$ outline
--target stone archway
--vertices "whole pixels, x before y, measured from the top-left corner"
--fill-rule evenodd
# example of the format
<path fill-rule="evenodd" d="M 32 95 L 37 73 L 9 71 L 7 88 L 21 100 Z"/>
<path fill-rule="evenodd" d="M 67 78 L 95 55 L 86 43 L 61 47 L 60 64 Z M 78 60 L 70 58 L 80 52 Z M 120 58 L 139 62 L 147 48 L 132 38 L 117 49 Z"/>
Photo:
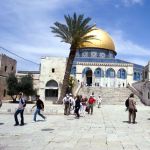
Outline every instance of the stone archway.
<path fill-rule="evenodd" d="M 87 86 L 92 86 L 92 70 L 87 70 L 86 73 L 86 80 Z"/>
<path fill-rule="evenodd" d="M 45 92 L 45 99 L 55 98 L 58 97 L 58 84 L 55 80 L 51 80 L 46 83 Z"/>

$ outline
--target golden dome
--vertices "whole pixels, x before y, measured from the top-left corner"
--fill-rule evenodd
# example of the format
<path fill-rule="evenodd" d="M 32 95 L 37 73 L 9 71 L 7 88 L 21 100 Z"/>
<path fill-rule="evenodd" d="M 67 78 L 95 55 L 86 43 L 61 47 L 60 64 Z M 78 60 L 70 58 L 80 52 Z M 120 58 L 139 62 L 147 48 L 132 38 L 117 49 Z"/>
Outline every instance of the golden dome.
<path fill-rule="evenodd" d="M 101 29 L 96 28 L 96 30 L 94 30 L 87 34 L 88 35 L 92 35 L 96 36 L 94 37 L 95 39 L 88 40 L 91 42 L 83 42 L 80 46 L 80 48 L 100 48 L 114 51 L 116 54 L 115 47 L 114 43 L 112 39 L 108 33 Z"/>

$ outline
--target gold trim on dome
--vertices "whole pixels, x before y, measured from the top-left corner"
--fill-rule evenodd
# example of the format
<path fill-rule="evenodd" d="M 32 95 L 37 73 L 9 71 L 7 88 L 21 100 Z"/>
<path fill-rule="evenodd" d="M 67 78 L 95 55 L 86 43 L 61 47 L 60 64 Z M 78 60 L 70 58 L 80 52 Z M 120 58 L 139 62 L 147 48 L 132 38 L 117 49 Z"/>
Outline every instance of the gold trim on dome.
<path fill-rule="evenodd" d="M 101 29 L 97 29 L 96 27 L 96 30 L 94 30 L 87 34 L 87 35 L 91 35 L 95 36 L 94 39 L 89 40 L 89 42 L 84 42 L 81 44 L 80 44 L 79 48 L 101 48 L 111 50 L 115 52 L 116 54 L 115 47 L 114 43 L 112 39 L 108 33 Z"/>

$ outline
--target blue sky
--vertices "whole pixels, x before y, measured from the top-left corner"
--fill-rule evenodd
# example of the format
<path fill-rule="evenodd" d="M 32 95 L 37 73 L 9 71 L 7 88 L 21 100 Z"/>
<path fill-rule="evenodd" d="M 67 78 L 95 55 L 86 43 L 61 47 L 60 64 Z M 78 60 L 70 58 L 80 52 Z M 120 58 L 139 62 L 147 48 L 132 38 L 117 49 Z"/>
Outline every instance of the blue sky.
<path fill-rule="evenodd" d="M 48 27 L 52 26 L 55 21 L 64 22 L 64 14 L 72 14 L 75 12 L 79 14 L 83 14 L 87 17 L 92 17 L 91 24 L 95 23 L 98 27 L 107 31 L 112 37 L 116 47 L 117 54 L 116 58 L 117 58 L 143 65 L 146 65 L 149 60 L 150 56 L 150 21 L 149 17 L 150 11 L 150 0 L 62 0 L 0 0 L 0 47 L 3 47 L 25 58 L 40 64 L 40 58 L 43 56 L 60 56 L 67 57 L 69 53 L 69 44 L 61 43 L 59 38 L 55 37 L 50 28 Z M 28 63 L 0 49 L 0 52 L 4 53 L 18 60 L 18 70 L 35 70 L 39 67 L 31 63 Z"/>

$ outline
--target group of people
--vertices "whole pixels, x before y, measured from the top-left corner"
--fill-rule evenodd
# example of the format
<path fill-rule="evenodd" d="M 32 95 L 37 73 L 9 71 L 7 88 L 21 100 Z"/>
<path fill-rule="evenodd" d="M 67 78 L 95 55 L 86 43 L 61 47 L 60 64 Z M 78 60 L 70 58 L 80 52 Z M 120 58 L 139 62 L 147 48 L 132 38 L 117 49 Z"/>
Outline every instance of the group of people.
<path fill-rule="evenodd" d="M 78 120 L 81 114 L 84 118 L 85 116 L 86 111 L 87 113 L 92 115 L 93 113 L 93 108 L 97 101 L 97 106 L 99 108 L 101 107 L 102 99 L 100 95 L 98 96 L 97 100 L 95 99 L 94 95 L 90 95 L 90 97 L 88 98 L 81 95 L 77 95 L 75 98 L 71 93 L 69 94 L 65 94 L 67 95 L 63 98 L 64 110 L 64 115 L 76 114 L 75 115 Z M 26 103 L 23 97 L 23 93 L 21 91 L 19 94 L 19 104 L 17 109 L 14 114 L 15 124 L 14 126 L 19 126 L 17 125 L 23 126 L 24 124 L 24 110 L 26 106 Z M 136 123 L 136 114 L 137 110 L 136 106 L 136 102 L 134 98 L 134 94 L 132 93 L 131 93 L 128 98 L 125 102 L 125 104 L 127 108 L 126 110 L 129 112 L 129 118 L 128 122 L 131 123 Z M 41 115 L 41 110 L 44 111 L 44 104 L 39 95 L 36 95 L 36 102 L 34 106 L 33 106 L 31 110 L 33 110 L 34 107 L 36 107 L 34 114 L 33 121 L 36 122 L 37 114 L 43 118 L 45 121 L 46 117 L 42 114 Z M 18 117 L 19 113 L 21 118 L 20 124 L 19 125 Z M 0 107 L 2 106 L 2 102 L 0 98 Z"/>
<path fill-rule="evenodd" d="M 26 106 L 26 103 L 23 97 L 23 93 L 21 91 L 19 94 L 19 104 L 17 110 L 15 112 L 14 116 L 15 122 L 14 126 L 19 126 L 17 125 L 23 126 L 24 124 L 24 110 Z M 44 104 L 42 100 L 40 100 L 39 95 L 36 95 L 36 104 L 32 107 L 31 111 L 35 106 L 36 108 L 34 114 L 33 121 L 36 122 L 36 120 L 37 114 L 43 118 L 45 121 L 46 117 L 45 116 L 41 114 L 41 110 L 44 110 Z M 20 124 L 19 125 L 18 117 L 19 113 L 21 118 Z"/>
<path fill-rule="evenodd" d="M 64 115 L 66 115 L 75 114 L 77 119 L 78 117 L 79 119 L 81 113 L 83 117 L 85 117 L 85 113 L 87 112 L 89 112 L 87 113 L 92 115 L 93 113 L 93 107 L 96 103 L 96 101 L 99 109 L 101 107 L 102 99 L 100 95 L 99 96 L 97 100 L 95 99 L 94 95 L 90 95 L 90 97 L 89 98 L 85 97 L 81 96 L 83 95 L 77 95 L 76 97 L 72 97 L 74 96 L 70 93 L 71 94 L 66 94 L 66 95 L 63 99 L 64 111 Z"/>

